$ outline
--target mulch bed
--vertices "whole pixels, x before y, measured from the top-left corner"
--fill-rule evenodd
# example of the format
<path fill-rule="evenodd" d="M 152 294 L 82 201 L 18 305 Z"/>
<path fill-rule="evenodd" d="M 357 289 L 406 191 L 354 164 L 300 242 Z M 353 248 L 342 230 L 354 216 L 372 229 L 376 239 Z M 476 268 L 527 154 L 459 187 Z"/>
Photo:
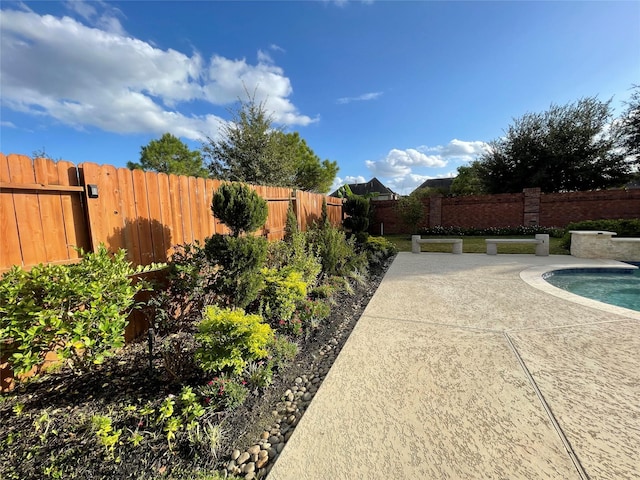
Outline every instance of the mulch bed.
<path fill-rule="evenodd" d="M 162 432 L 145 431 L 144 426 L 139 426 L 145 440 L 135 448 L 129 439 L 137 424 L 136 413 L 126 413 L 123 408 L 129 405 L 141 406 L 149 402 L 157 405 L 170 394 L 178 395 L 182 385 L 165 372 L 160 354 L 155 354 L 153 371 L 149 371 L 149 357 L 146 339 L 127 345 L 118 355 L 89 373 L 81 374 L 65 371 L 47 375 L 41 379 L 19 387 L 16 391 L 0 396 L 0 450 L 2 454 L 0 465 L 0 478 L 21 480 L 50 478 L 107 479 L 197 478 L 197 473 L 221 469 L 233 448 L 244 449 L 256 442 L 260 434 L 274 420 L 271 413 L 295 378 L 308 372 L 315 352 L 335 336 L 336 329 L 345 325 L 352 330 L 378 286 L 393 258 L 389 259 L 379 270 L 371 272 L 365 284 L 354 285 L 355 295 L 339 293 L 328 319 L 309 338 L 299 338 L 299 353 L 293 362 L 275 373 L 273 384 L 259 391 L 252 392 L 242 406 L 232 412 L 210 419 L 223 422 L 224 440 L 216 455 L 205 449 L 196 449 L 185 440 L 176 442 L 171 449 Z M 91 426 L 91 418 L 95 415 L 106 415 L 114 419 L 113 429 L 122 429 L 120 440 L 112 452 L 101 445 Z M 182 383 L 200 387 L 209 379 L 194 371 L 180 379 Z M 158 346 L 164 341 L 156 338 Z"/>

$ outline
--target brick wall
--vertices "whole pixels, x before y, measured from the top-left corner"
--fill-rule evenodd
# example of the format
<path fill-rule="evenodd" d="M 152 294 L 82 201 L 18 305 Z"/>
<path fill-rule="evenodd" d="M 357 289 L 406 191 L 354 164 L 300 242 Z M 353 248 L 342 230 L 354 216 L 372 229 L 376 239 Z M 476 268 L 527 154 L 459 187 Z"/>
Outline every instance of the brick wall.
<path fill-rule="evenodd" d="M 572 222 L 587 220 L 640 218 L 640 188 L 630 190 L 613 190 L 589 192 L 577 192 L 553 194 L 542 194 L 540 198 L 540 224 L 544 226 L 564 226 Z"/>
<path fill-rule="evenodd" d="M 516 225 L 523 225 L 523 194 L 509 194 L 455 197 L 442 198 L 442 226 L 456 226 L 466 228 L 486 228 L 494 226 L 498 227 Z"/>
<path fill-rule="evenodd" d="M 585 220 L 632 218 L 640 218 L 640 189 L 542 194 L 538 188 L 526 189 L 521 193 L 456 197 L 434 196 L 423 200 L 425 217 L 419 226 L 413 229 L 405 227 L 399 219 L 396 210 L 397 201 L 374 201 L 374 219 L 371 223 L 370 234 L 380 234 L 380 224 L 384 223 L 384 234 L 412 233 L 425 226 L 433 227 L 438 225 L 471 228 L 479 228 L 526 225 L 537 225 L 552 227 L 565 227 L 568 223 Z"/>

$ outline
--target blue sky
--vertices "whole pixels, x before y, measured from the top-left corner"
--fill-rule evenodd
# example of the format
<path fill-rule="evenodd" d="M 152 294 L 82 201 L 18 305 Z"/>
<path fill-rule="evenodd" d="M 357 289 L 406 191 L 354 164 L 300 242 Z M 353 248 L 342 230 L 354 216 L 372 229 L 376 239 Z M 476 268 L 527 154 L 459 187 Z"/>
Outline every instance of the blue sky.
<path fill-rule="evenodd" d="M 458 168 L 481 154 L 487 142 L 500 136 L 515 117 L 594 95 L 603 100 L 613 99 L 614 113 L 621 114 L 632 85 L 640 83 L 640 2 L 385 2 L 305 1 L 293 2 L 133 1 L 3 2 L 0 20 L 1 152 L 27 154 L 44 149 L 48 155 L 78 163 L 86 161 L 119 166 L 139 159 L 140 147 L 170 131 L 194 149 L 205 134 L 214 138 L 245 87 L 264 103 L 276 122 L 288 131 L 298 131 L 319 157 L 337 161 L 340 169 L 335 183 L 365 181 L 375 176 L 399 193 L 407 193 L 428 178 L 453 176 Z"/>

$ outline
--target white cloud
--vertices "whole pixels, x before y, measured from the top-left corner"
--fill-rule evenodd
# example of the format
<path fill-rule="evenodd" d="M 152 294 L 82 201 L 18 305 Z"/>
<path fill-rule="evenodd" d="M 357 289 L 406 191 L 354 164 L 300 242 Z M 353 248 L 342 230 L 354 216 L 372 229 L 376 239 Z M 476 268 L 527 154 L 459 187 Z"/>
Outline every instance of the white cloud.
<path fill-rule="evenodd" d="M 162 50 L 144 41 L 124 35 L 117 17 L 117 10 L 103 3 L 69 2 L 67 6 L 96 27 L 91 27 L 69 17 L 41 16 L 32 12 L 3 10 L 0 19 L 2 51 L 1 73 L 2 104 L 14 110 L 40 116 L 47 116 L 77 128 L 96 127 L 110 132 L 145 133 L 163 133 L 167 131 L 195 140 L 201 138 L 203 133 L 215 137 L 224 120 L 214 115 L 193 115 L 179 111 L 182 102 L 201 101 L 217 106 L 227 105 L 245 96 L 245 90 L 255 95 L 256 101 L 263 102 L 276 123 L 288 125 L 306 125 L 316 120 L 301 114 L 288 98 L 293 92 L 290 81 L 280 68 L 268 61 L 265 53 L 257 65 L 216 55 L 207 60 L 196 53 L 189 55 L 170 49 Z M 108 9 L 101 13 L 100 8 Z"/>
<path fill-rule="evenodd" d="M 15 124 L 9 121 L 0 121 L 0 126 L 5 127 L 12 128 L 16 128 Z"/>
<path fill-rule="evenodd" d="M 259 49 L 257 53 L 258 62 L 261 63 L 273 64 L 274 63 L 273 59 L 268 52 L 262 51 L 264 50 Z"/>
<path fill-rule="evenodd" d="M 283 52 L 283 53 L 287 51 L 286 50 L 278 45 L 276 44 L 271 44 L 269 48 L 274 51 Z"/>
<path fill-rule="evenodd" d="M 455 159 L 463 161 L 471 161 L 488 150 L 489 146 L 487 143 L 480 141 L 463 141 L 456 139 L 452 139 L 447 145 L 441 146 L 441 145 L 433 147 L 423 146 L 417 147 L 417 150 L 427 153 L 433 153 L 444 159 L 450 160 Z"/>
<path fill-rule="evenodd" d="M 335 191 L 342 186 L 346 184 L 363 183 L 367 182 L 366 178 L 362 176 L 347 176 L 343 178 L 339 177 L 335 178 L 333 183 L 329 191 L 330 194 Z"/>
<path fill-rule="evenodd" d="M 380 97 L 384 92 L 371 92 L 367 93 L 354 97 L 343 97 L 338 99 L 337 102 L 339 104 L 347 104 L 356 101 L 365 101 L 374 100 Z"/>
<path fill-rule="evenodd" d="M 404 194 L 409 193 L 426 180 L 432 178 L 444 178 L 456 176 L 455 168 L 445 172 L 436 170 L 446 167 L 452 162 L 462 163 L 471 161 L 488 150 L 489 145 L 481 141 L 463 141 L 454 138 L 448 144 L 431 147 L 423 145 L 414 149 L 393 149 L 382 159 L 375 161 L 367 160 L 364 165 L 376 176 L 385 179 L 383 183 L 399 193 Z M 430 175 L 418 173 L 426 169 L 435 169 L 435 174 Z"/>
<path fill-rule="evenodd" d="M 376 161 L 365 161 L 366 166 L 374 175 L 384 177 L 391 177 L 406 176 L 416 167 L 445 167 L 447 162 L 438 156 L 430 156 L 415 149 L 405 149 L 407 150 L 392 149 L 383 159 Z"/>
<path fill-rule="evenodd" d="M 65 7 L 70 11 L 77 14 L 92 25 L 103 30 L 121 35 L 125 35 L 125 31 L 118 18 L 123 16 L 122 12 L 105 1 L 99 0 L 93 0 L 91 3 L 83 0 L 68 0 L 64 2 Z M 100 11 L 96 8 L 99 7 Z"/>

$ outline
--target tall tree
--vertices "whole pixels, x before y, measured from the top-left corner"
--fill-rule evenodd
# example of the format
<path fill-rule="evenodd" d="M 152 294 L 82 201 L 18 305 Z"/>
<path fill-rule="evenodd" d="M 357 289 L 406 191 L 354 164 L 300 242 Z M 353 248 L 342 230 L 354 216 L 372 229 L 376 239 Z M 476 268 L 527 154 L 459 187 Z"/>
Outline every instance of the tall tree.
<path fill-rule="evenodd" d="M 252 96 L 246 101 L 240 100 L 238 109 L 233 112 L 233 119 L 222 127 L 220 139 L 206 138 L 201 147 L 212 177 L 227 180 L 264 185 L 295 187 L 305 190 L 325 193 L 329 189 L 338 170 L 336 162 L 322 161 L 297 133 L 285 133 L 280 129 L 275 127 L 271 118 L 265 109 L 264 103 L 257 103 Z"/>
<path fill-rule="evenodd" d="M 293 174 L 293 165 L 288 161 L 279 161 L 275 140 L 273 123 L 272 119 L 265 110 L 264 103 L 257 103 L 253 96 L 246 101 L 241 100 L 238 109 L 233 114 L 231 121 L 223 125 L 219 140 L 215 140 L 207 136 L 201 147 L 204 156 L 208 161 L 208 166 L 211 176 L 218 179 L 265 185 L 282 185 L 282 178 L 289 179 Z"/>
<path fill-rule="evenodd" d="M 630 100 L 626 102 L 627 108 L 623 114 L 619 121 L 620 125 L 620 136 L 621 144 L 626 153 L 633 163 L 640 166 L 640 85 L 634 85 Z"/>
<path fill-rule="evenodd" d="M 288 180 L 287 186 L 295 187 L 307 191 L 311 191 L 319 193 L 327 193 L 331 186 L 339 169 L 335 161 L 321 160 L 308 145 L 305 140 L 301 138 L 297 132 L 290 133 L 274 132 L 275 142 L 279 157 L 282 161 L 287 163 L 291 162 L 293 166 L 293 173 L 292 178 Z"/>
<path fill-rule="evenodd" d="M 204 177 L 208 177 L 208 170 L 204 167 L 202 157 L 199 151 L 192 151 L 181 140 L 169 133 L 165 133 L 159 140 L 153 140 L 147 145 L 141 148 L 139 163 L 133 162 L 127 162 L 127 168 L 147 170 L 171 174 Z"/>
<path fill-rule="evenodd" d="M 564 106 L 553 105 L 544 113 L 529 113 L 515 120 L 502 138 L 490 142 L 490 150 L 479 158 L 476 171 L 488 193 L 518 192 L 527 187 L 539 187 L 546 192 L 589 190 L 619 186 L 629 177 L 631 165 L 616 147 L 615 134 L 608 129 L 612 118 L 609 102 L 601 102 L 592 96 Z"/>
<path fill-rule="evenodd" d="M 484 187 L 478 173 L 478 162 L 476 161 L 466 166 L 460 166 L 457 170 L 458 173 L 451 185 L 450 193 L 454 195 L 477 195 L 485 193 Z"/>

